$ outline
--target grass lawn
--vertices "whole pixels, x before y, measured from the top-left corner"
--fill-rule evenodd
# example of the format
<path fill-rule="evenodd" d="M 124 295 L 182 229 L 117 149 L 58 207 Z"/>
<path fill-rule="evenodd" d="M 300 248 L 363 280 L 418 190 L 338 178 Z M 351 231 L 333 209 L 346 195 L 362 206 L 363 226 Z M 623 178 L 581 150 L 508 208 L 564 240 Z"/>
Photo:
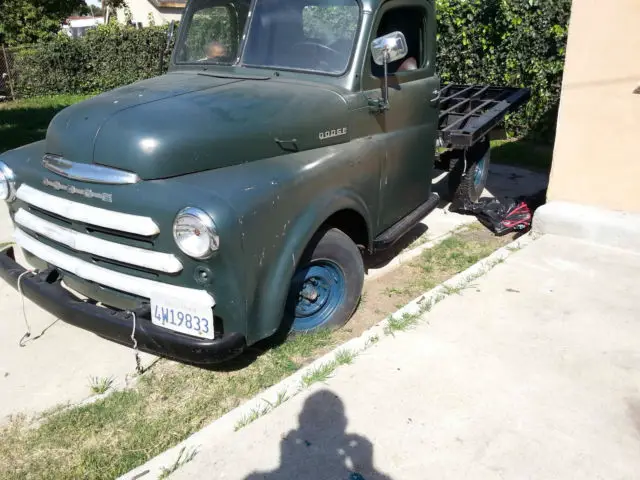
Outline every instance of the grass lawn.
<path fill-rule="evenodd" d="M 41 97 L 0 103 L 0 153 L 44 138 L 49 122 L 57 112 L 70 105 L 90 97 L 85 95 L 60 95 L 56 96 Z"/>
<path fill-rule="evenodd" d="M 135 389 L 115 392 L 92 404 L 45 415 L 35 427 L 22 418 L 17 418 L 0 430 L 0 479 L 42 478 L 70 479 L 81 478 L 114 478 L 143 463 L 253 396 L 266 389 L 341 343 L 359 334 L 421 293 L 460 272 L 510 241 L 511 237 L 497 238 L 482 227 L 477 226 L 458 233 L 423 254 L 411 263 L 403 265 L 386 276 L 367 282 L 364 297 L 355 315 L 346 327 L 336 332 L 322 331 L 314 334 L 298 336 L 274 348 L 253 352 L 220 370 L 203 369 L 162 360 L 141 376 Z M 317 371 L 305 377 L 304 385 L 325 380 L 332 372 Z M 350 362 L 354 358 L 346 352 L 331 368 Z M 241 427 L 263 414 L 258 412 L 236 427 Z"/>

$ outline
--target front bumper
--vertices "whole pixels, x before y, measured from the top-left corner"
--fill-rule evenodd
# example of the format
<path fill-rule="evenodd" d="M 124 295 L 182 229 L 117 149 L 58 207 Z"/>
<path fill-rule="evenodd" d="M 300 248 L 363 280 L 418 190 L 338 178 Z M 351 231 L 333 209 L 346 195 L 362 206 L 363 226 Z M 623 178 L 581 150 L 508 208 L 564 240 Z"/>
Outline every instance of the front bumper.
<path fill-rule="evenodd" d="M 101 307 L 75 297 L 61 285 L 61 276 L 56 268 L 52 268 L 35 274 L 25 274 L 20 281 L 21 290 L 25 296 L 61 320 L 121 344 L 132 347 L 133 343 L 131 339 L 133 315 L 129 312 Z M 181 361 L 197 364 L 212 364 L 222 362 L 238 355 L 245 349 L 245 337 L 239 333 L 227 333 L 220 337 L 212 340 L 196 338 L 159 327 L 150 322 L 150 307 L 146 305 L 134 311 L 136 318 L 135 336 L 140 350 Z M 26 270 L 16 262 L 13 248 L 0 252 L 0 277 L 17 290 L 18 279 Z"/>

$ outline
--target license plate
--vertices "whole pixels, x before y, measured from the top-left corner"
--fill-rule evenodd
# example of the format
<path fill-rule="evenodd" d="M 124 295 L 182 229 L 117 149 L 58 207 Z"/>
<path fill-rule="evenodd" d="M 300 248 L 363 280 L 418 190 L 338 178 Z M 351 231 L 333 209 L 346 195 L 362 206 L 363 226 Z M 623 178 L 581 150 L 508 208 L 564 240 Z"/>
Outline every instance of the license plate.
<path fill-rule="evenodd" d="M 171 298 L 164 296 L 160 296 L 155 298 L 151 298 L 151 315 L 153 324 L 175 331 L 190 335 L 209 339 L 213 339 L 214 335 L 211 306 L 204 304 L 200 304 L 176 298 Z"/>

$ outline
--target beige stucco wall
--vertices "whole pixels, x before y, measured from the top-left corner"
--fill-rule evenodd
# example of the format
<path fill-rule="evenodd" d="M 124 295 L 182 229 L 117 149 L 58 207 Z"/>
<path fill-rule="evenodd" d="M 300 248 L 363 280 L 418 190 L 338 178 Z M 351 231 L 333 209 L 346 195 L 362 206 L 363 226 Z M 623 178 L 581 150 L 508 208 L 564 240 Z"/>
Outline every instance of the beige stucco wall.
<path fill-rule="evenodd" d="M 182 15 L 182 9 L 166 8 L 158 9 L 147 0 L 129 0 L 126 2 L 131 13 L 132 21 L 136 23 L 142 23 L 143 26 L 149 26 L 149 13 L 153 16 L 154 21 L 156 25 L 160 25 L 168 23 L 172 20 L 179 21 Z M 125 9 L 119 9 L 117 12 L 118 21 L 124 23 L 126 18 Z"/>
<path fill-rule="evenodd" d="M 640 212 L 640 95 L 632 93 L 640 84 L 640 0 L 573 0 L 573 4 L 555 150 L 548 196 L 548 200 L 561 200 L 593 205 L 615 210 Z"/>

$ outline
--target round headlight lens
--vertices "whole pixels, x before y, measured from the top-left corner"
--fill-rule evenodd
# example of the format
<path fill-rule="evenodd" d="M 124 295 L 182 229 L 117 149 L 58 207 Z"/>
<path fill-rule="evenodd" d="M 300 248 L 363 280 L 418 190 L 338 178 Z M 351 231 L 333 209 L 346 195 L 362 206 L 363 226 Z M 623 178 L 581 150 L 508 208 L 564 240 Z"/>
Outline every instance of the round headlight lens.
<path fill-rule="evenodd" d="M 12 200 L 15 193 L 15 180 L 14 175 L 12 171 L 7 165 L 0 161 L 0 200 L 4 200 L 8 201 Z"/>
<path fill-rule="evenodd" d="M 205 259 L 210 257 L 219 247 L 219 237 L 215 229 L 215 226 L 211 217 L 202 210 L 194 207 L 187 207 L 179 212 L 174 221 L 173 228 L 173 235 L 177 245 L 186 254 L 197 259 Z"/>

